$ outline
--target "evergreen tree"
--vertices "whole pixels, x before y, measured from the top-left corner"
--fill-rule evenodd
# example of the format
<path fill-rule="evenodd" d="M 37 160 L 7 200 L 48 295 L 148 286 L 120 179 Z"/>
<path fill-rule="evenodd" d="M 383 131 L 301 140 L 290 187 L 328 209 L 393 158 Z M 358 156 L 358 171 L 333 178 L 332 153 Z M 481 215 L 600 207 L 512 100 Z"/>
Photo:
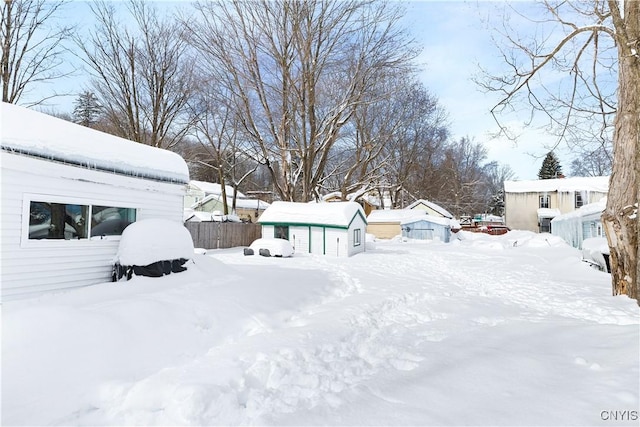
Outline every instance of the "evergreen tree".
<path fill-rule="evenodd" d="M 562 174 L 562 168 L 556 155 L 551 151 L 546 155 L 539 172 L 537 177 L 540 179 L 552 179 L 560 177 Z"/>
<path fill-rule="evenodd" d="M 489 201 L 488 210 L 489 213 L 498 216 L 504 216 L 505 207 L 504 198 L 504 191 L 505 190 L 501 189 L 491 197 L 491 200 Z"/>
<path fill-rule="evenodd" d="M 73 121 L 84 126 L 91 127 L 97 123 L 102 112 L 102 108 L 98 101 L 98 100 L 94 93 L 86 91 L 79 95 L 75 102 L 75 107 L 73 113 Z"/>

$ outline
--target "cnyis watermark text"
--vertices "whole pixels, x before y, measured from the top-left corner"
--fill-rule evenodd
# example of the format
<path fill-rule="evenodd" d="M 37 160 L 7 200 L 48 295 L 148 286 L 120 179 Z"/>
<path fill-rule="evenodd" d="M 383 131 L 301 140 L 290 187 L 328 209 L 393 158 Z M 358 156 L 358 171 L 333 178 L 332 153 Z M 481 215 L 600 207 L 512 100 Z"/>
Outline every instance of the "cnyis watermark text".
<path fill-rule="evenodd" d="M 600 413 L 601 420 L 606 421 L 635 421 L 639 419 L 639 411 L 635 410 L 602 410 Z"/>

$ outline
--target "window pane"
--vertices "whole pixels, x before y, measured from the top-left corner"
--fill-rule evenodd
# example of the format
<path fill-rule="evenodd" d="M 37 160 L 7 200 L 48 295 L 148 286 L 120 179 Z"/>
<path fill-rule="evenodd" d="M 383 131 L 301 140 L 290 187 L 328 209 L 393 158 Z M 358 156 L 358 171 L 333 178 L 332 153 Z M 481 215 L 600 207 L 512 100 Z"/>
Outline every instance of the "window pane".
<path fill-rule="evenodd" d="M 549 197 L 548 195 L 546 196 L 540 196 L 540 208 L 549 208 Z"/>
<path fill-rule="evenodd" d="M 275 226 L 274 229 L 274 236 L 275 238 L 279 238 L 289 240 L 289 227 L 287 226 Z"/>
<path fill-rule="evenodd" d="M 30 201 L 29 230 L 29 239 L 78 239 L 87 237 L 87 226 L 88 206 L 82 205 L 53 203 Z"/>
<path fill-rule="evenodd" d="M 92 209 L 91 232 L 91 236 L 121 235 L 125 228 L 136 220 L 136 209 L 130 208 L 125 208 L 101 206 L 93 206 Z"/>

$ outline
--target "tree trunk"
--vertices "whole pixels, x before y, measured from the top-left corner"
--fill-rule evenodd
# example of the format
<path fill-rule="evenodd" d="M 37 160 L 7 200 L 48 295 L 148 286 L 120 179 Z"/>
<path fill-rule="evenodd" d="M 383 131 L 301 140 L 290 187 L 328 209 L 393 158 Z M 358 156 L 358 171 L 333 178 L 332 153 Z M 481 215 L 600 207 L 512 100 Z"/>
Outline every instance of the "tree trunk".
<path fill-rule="evenodd" d="M 625 16 L 627 34 L 632 43 L 618 43 L 619 63 L 618 109 L 615 121 L 614 142 L 614 160 L 609 189 L 607 205 L 602 217 L 610 250 L 610 259 L 613 295 L 626 295 L 638 301 L 638 280 L 639 276 L 638 256 L 638 235 L 639 229 L 637 215 L 633 215 L 640 197 L 639 179 L 640 173 L 640 64 L 638 57 L 638 40 L 640 25 L 640 9 L 637 2 L 625 2 Z"/>

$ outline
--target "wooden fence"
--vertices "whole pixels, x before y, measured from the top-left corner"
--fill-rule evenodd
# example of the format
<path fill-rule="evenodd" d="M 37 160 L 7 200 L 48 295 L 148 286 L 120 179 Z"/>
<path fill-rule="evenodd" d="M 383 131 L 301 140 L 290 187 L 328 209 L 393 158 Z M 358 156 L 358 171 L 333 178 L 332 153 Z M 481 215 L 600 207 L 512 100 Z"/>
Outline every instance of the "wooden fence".
<path fill-rule="evenodd" d="M 256 239 L 261 238 L 261 226 L 257 224 L 234 223 L 228 222 L 186 222 L 185 225 L 191 234 L 195 248 L 215 249 L 248 246 Z"/>

